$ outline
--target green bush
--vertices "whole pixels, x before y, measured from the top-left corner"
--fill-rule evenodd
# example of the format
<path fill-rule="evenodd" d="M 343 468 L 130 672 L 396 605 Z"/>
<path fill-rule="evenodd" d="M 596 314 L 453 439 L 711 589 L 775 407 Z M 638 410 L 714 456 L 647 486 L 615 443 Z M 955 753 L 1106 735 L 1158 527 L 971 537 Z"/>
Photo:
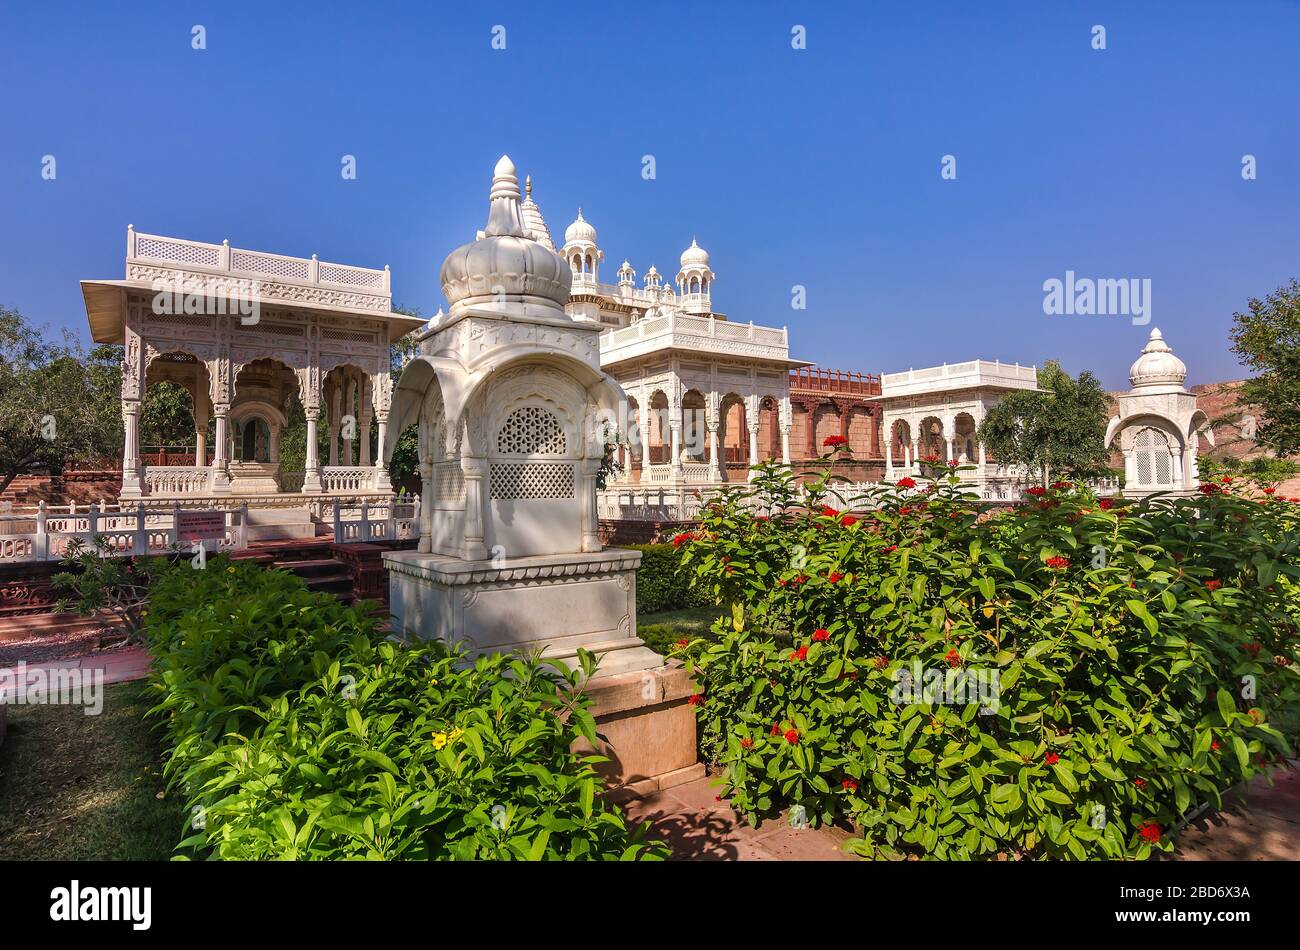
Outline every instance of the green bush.
<path fill-rule="evenodd" d="M 1296 634 L 1300 507 L 1277 499 L 1252 500 L 1215 483 L 1194 499 L 1110 502 L 1066 483 L 1032 491 L 1025 507 L 988 519 L 954 474 L 873 492 L 869 515 L 845 516 L 825 479 L 811 484 L 813 508 L 802 508 L 788 472 L 768 465 L 753 485 L 722 493 L 681 553 L 698 582 L 733 607 L 718 644 L 693 644 L 686 652 L 704 690 L 698 706 L 704 751 L 723 767 L 731 804 L 754 820 L 799 808 L 811 822 L 847 821 L 859 831 L 852 847 L 862 854 L 943 858 L 1146 858 L 1153 849 L 1170 850 L 1169 834 L 1192 809 L 1289 756 L 1300 710 Z M 996 697 L 971 695 L 981 683 L 997 686 Z"/>
<path fill-rule="evenodd" d="M 638 615 L 712 605 L 717 602 L 706 591 L 693 585 L 691 575 L 683 570 L 677 548 L 672 544 L 649 544 L 645 545 L 624 545 L 624 547 L 642 552 L 643 558 L 637 573 L 637 609 Z"/>
<path fill-rule="evenodd" d="M 647 845 L 598 794 L 597 757 L 572 752 L 575 741 L 595 741 L 595 724 L 580 688 L 584 673 L 501 654 L 472 661 L 438 646 L 404 647 L 381 638 L 372 614 L 307 590 L 297 577 L 221 558 L 199 571 L 184 563 L 160 574 L 153 585 L 145 632 L 157 664 L 152 684 L 162 698 L 153 711 L 165 722 L 170 750 L 165 774 L 187 796 L 194 832 L 178 845 L 185 854 L 214 859 L 629 859 L 664 856 L 662 845 Z"/>

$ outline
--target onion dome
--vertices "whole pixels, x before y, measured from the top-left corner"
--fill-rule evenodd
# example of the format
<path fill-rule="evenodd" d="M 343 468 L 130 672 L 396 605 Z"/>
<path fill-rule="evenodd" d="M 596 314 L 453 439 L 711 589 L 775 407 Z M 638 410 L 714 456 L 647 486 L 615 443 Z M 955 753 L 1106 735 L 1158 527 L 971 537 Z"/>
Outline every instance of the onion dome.
<path fill-rule="evenodd" d="M 571 268 L 558 254 L 529 237 L 523 220 L 515 165 L 503 155 L 495 167 L 488 221 L 481 237 L 452 251 L 445 259 L 440 269 L 440 283 L 454 314 L 465 307 L 513 302 L 535 303 L 553 309 L 562 307 L 569 300 L 572 277 Z"/>
<path fill-rule="evenodd" d="M 694 237 L 690 246 L 681 254 L 680 263 L 683 270 L 693 267 L 708 268 L 710 263 L 709 253 L 698 245 Z"/>
<path fill-rule="evenodd" d="M 577 218 L 565 231 L 565 244 L 586 243 L 595 244 L 597 237 L 596 229 L 583 218 L 581 208 L 579 208 Z"/>
<path fill-rule="evenodd" d="M 1134 388 L 1153 386 L 1175 386 L 1181 389 L 1187 376 L 1187 367 L 1173 352 L 1164 340 L 1159 328 L 1153 328 L 1148 342 L 1142 351 L 1142 355 L 1131 365 L 1129 373 L 1131 383 Z"/>

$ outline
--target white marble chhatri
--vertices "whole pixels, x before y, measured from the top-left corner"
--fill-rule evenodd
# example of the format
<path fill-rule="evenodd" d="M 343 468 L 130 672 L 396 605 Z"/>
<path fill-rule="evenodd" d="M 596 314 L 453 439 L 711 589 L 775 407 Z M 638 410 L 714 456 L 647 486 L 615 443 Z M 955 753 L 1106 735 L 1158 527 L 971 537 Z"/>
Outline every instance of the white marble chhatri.
<path fill-rule="evenodd" d="M 393 395 L 391 436 L 418 422 L 420 472 L 423 484 L 419 550 L 386 554 L 394 628 L 405 635 L 467 643 L 475 652 L 540 648 L 549 656 L 571 659 L 579 645 L 603 655 L 601 674 L 661 667 L 664 660 L 636 638 L 635 581 L 639 552 L 603 549 L 598 536 L 595 482 L 605 455 L 605 430 L 626 416 L 626 400 L 620 385 L 600 369 L 599 325 L 575 320 L 565 309 L 573 279 L 569 265 L 526 226 L 514 165 L 504 156 L 496 166 L 487 225 L 477 239 L 451 252 L 441 266 L 441 285 L 451 307 L 418 335 L 419 353 L 405 368 Z M 393 452 L 395 437 L 384 446 L 385 458 Z"/>

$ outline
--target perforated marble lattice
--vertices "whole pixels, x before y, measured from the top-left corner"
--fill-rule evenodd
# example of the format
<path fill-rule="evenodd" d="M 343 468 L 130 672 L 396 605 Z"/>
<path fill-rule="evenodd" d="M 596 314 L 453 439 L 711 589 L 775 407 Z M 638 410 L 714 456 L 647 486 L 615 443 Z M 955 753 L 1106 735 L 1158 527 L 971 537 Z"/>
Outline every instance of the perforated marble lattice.
<path fill-rule="evenodd" d="M 490 498 L 495 499 L 550 499 L 573 498 L 575 491 L 574 467 L 570 464 L 558 463 L 495 463 L 491 466 L 490 479 Z"/>
<path fill-rule="evenodd" d="M 514 410 L 508 417 L 497 434 L 497 448 L 500 453 L 512 455 L 563 455 L 567 449 L 567 441 L 564 431 L 555 415 L 542 407 L 528 406 Z"/>

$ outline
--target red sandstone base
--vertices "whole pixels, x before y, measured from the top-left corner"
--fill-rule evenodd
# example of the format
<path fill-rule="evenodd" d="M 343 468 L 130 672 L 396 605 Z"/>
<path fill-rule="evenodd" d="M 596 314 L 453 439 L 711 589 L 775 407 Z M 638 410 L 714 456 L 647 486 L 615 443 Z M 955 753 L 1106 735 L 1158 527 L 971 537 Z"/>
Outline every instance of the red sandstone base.
<path fill-rule="evenodd" d="M 592 711 L 602 740 L 594 750 L 611 760 L 596 767 L 611 787 L 606 796 L 617 801 L 640 797 L 703 777 L 705 767 L 697 761 L 695 710 L 686 702 L 696 687 L 682 666 L 672 665 L 653 669 L 593 678 L 585 691 L 593 701 Z M 578 748 L 591 748 L 580 742 Z"/>

